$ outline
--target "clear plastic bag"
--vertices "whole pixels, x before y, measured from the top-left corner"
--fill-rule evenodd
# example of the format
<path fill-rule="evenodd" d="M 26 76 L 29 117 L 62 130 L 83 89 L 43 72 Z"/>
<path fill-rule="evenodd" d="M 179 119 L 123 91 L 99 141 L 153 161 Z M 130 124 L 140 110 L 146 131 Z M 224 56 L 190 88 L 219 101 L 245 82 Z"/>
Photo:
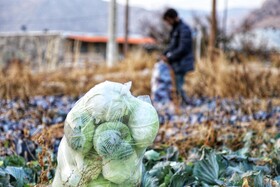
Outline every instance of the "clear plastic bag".
<path fill-rule="evenodd" d="M 154 65 L 152 77 L 151 82 L 152 87 L 151 85 L 152 98 L 153 102 L 158 103 L 170 105 L 172 98 L 172 93 L 174 89 L 172 83 L 172 77 L 170 72 L 172 71 L 169 65 L 162 61 L 159 61 Z"/>
<path fill-rule="evenodd" d="M 57 187 L 64 186 L 75 187 L 79 186 L 84 187 L 91 187 L 95 186 L 106 187 L 116 186 L 129 187 L 140 186 L 142 175 L 142 159 L 145 151 L 148 146 L 152 145 L 158 131 L 159 123 L 157 112 L 151 104 L 149 96 L 134 97 L 130 91 L 131 83 L 122 84 L 106 81 L 106 82 L 96 85 L 79 100 L 67 116 L 64 128 L 65 134 L 60 144 L 58 154 L 58 164 L 56 174 L 52 186 Z"/>

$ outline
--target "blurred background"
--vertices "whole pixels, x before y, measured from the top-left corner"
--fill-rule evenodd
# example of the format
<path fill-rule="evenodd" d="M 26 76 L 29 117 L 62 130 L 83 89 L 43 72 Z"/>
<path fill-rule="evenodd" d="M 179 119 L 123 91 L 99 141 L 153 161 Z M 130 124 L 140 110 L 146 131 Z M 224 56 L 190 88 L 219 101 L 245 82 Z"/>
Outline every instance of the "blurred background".
<path fill-rule="evenodd" d="M 278 0 L 258 0 L 253 2 L 222 0 L 215 2 L 215 17 L 211 13 L 214 7 L 212 1 L 197 1 L 193 2 L 175 1 L 138 1 L 134 0 L 126 1 L 116 1 L 114 21 L 116 25 L 115 37 L 118 49 L 117 61 L 122 60 L 128 49 L 142 48 L 150 50 L 155 49 L 161 49 L 168 40 L 168 27 L 161 21 L 162 13 L 166 7 L 173 7 L 178 9 L 181 18 L 192 27 L 197 60 L 206 55 L 206 51 L 211 35 L 211 24 L 214 18 L 215 39 L 214 47 L 226 53 L 233 60 L 238 62 L 255 54 L 266 62 L 279 51 L 279 14 L 278 7 L 280 6 Z M 108 41 L 110 2 L 101 0 L 87 1 L 56 1 L 46 0 L 34 1 L 30 0 L 22 1 L 13 0 L 11 1 L 1 1 L 0 24 L 1 22 L 0 33 L 1 65 L 7 65 L 8 61 L 17 59 L 32 64 L 32 69 L 38 69 L 43 66 L 54 69 L 58 66 L 68 66 L 87 63 L 103 63 L 106 59 L 106 45 Z M 130 48 L 125 48 L 127 43 Z"/>
<path fill-rule="evenodd" d="M 258 0 L 253 2 L 245 1 L 216 0 L 188 2 L 178 0 L 174 1 L 138 1 L 134 0 L 110 1 L 95 0 L 91 1 L 76 1 L 28 0 L 24 1 L 13 0 L 9 1 L 1 1 L 0 12 L 0 65 L 6 78 L 13 75 L 7 71 L 13 64 L 24 66 L 24 71 L 30 71 L 31 75 L 26 83 L 34 81 L 31 85 L 37 85 L 32 94 L 41 94 L 40 87 L 47 86 L 52 81 L 58 88 L 49 91 L 54 93 L 63 92 L 70 84 L 65 85 L 65 81 L 53 81 L 50 75 L 43 75 L 44 79 L 39 83 L 35 83 L 40 73 L 55 72 L 64 71 L 68 68 L 92 71 L 95 75 L 99 71 L 105 71 L 109 67 L 111 72 L 123 66 L 149 71 L 157 60 L 157 55 L 165 48 L 168 41 L 170 28 L 162 20 L 162 13 L 168 7 L 173 7 L 177 9 L 182 20 L 189 24 L 192 28 L 194 51 L 197 62 L 210 58 L 210 61 L 225 61 L 231 64 L 252 63 L 260 62 L 256 66 L 270 66 L 276 68 L 280 67 L 279 52 L 280 48 L 279 13 L 280 4 L 278 0 Z M 105 79 L 103 72 L 101 76 L 95 76 L 94 80 L 83 79 L 78 81 L 81 85 L 84 81 L 91 84 L 78 89 L 80 91 L 85 91 L 95 83 Z M 18 90 L 13 93 L 2 90 L 0 96 L 8 98 L 11 93 L 16 96 L 25 97 L 22 93 L 17 94 Z M 193 94 L 201 94 L 194 92 L 196 83 L 189 92 Z M 66 80 L 71 77 L 62 77 Z M 148 89 L 142 92 L 147 93 Z M 46 81 L 48 77 L 51 81 Z M 71 92 L 77 94 L 75 90 Z M 143 58 L 146 54 L 147 59 Z"/>

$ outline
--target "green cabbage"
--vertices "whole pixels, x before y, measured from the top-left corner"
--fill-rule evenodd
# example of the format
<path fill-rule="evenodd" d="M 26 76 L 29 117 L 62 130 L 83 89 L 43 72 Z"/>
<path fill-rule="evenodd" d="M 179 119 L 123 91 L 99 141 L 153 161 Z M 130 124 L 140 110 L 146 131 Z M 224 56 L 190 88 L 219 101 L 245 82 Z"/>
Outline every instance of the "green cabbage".
<path fill-rule="evenodd" d="M 128 181 L 132 180 L 136 181 L 140 181 L 141 176 L 141 172 L 139 170 L 139 166 L 141 166 L 141 161 L 137 156 L 135 152 L 127 159 L 125 160 L 115 160 L 103 159 L 102 165 L 103 165 L 102 169 L 102 173 L 105 179 L 117 184 L 121 184 Z"/>
<path fill-rule="evenodd" d="M 79 184 L 81 185 L 86 184 L 95 179 L 97 179 L 101 172 L 102 168 L 102 161 L 101 157 L 100 157 L 94 153 L 89 154 L 83 158 L 79 156 L 76 156 L 75 158 L 77 163 L 77 167 L 80 174 L 81 172 L 81 180 Z"/>
<path fill-rule="evenodd" d="M 122 140 L 121 138 L 121 134 L 119 131 L 113 130 L 109 130 L 99 133 L 101 134 L 96 133 L 94 141 L 94 145 L 95 149 L 100 156 L 104 158 L 117 160 L 119 159 L 123 159 L 130 156 L 133 152 L 132 146 L 128 143 Z"/>
<path fill-rule="evenodd" d="M 132 140 L 129 129 L 126 125 L 120 122 L 107 122 L 102 124 L 96 129 L 96 130 L 93 141 L 95 150 L 96 150 L 99 155 L 107 159 L 110 159 L 119 160 L 128 158 L 133 153 L 133 149 L 131 144 L 130 144 Z"/>
<path fill-rule="evenodd" d="M 94 139 L 97 139 L 99 136 L 99 134 L 105 131 L 110 130 L 114 130 L 119 132 L 120 134 L 120 138 L 125 141 L 128 142 L 130 142 L 132 140 L 129 128 L 128 127 L 128 126 L 118 121 L 114 122 L 108 122 L 104 123 L 99 126 L 98 127 L 95 132 Z"/>
<path fill-rule="evenodd" d="M 61 175 L 61 179 L 64 186 L 74 187 L 78 186 L 78 185 L 81 180 L 81 175 L 77 170 L 75 167 L 71 166 L 64 166 L 64 168 L 60 170 Z"/>
<path fill-rule="evenodd" d="M 126 187 L 124 186 L 118 185 L 111 182 L 105 179 L 101 176 L 99 176 L 96 180 L 92 180 L 88 185 L 87 187 Z"/>
<path fill-rule="evenodd" d="M 68 115 L 65 124 L 64 129 L 66 138 L 68 143 L 70 147 L 77 151 L 82 153 L 85 154 L 91 150 L 93 146 L 93 138 L 95 126 L 93 119 L 88 113 L 80 113 L 76 112 L 78 113 L 70 113 L 73 115 Z"/>
<path fill-rule="evenodd" d="M 58 162 L 58 167 L 56 173 L 56 174 L 53 185 L 59 187 L 62 183 L 64 187 L 65 186 L 69 186 L 72 187 L 77 186 L 81 179 L 81 175 L 77 168 L 76 166 L 75 168 L 75 160 L 74 156 L 76 155 L 75 151 L 69 146 L 68 145 L 66 140 L 65 137 L 63 137 L 60 144 L 59 149 L 57 160 Z"/>
<path fill-rule="evenodd" d="M 159 127 L 159 123 L 158 116 L 156 111 L 152 105 L 146 102 L 142 101 L 138 99 L 133 99 L 134 103 L 133 108 L 132 106 L 132 111 L 129 118 L 128 125 L 129 128 L 132 136 L 135 141 L 136 146 L 141 147 L 146 147 L 152 145 L 155 138 L 157 134 Z"/>
<path fill-rule="evenodd" d="M 53 186 L 57 186 L 58 187 L 62 184 L 66 186 L 76 186 L 86 184 L 90 181 L 97 178 L 100 175 L 102 167 L 102 161 L 100 157 L 91 151 L 89 155 L 83 156 L 81 153 L 77 152 L 70 147 L 67 142 L 65 137 L 63 137 L 60 144 L 59 149 L 57 160 L 58 162 L 58 166 L 53 184 Z"/>
<path fill-rule="evenodd" d="M 140 182 L 138 177 L 138 179 L 133 181 L 134 180 L 128 180 L 123 183 L 119 184 L 116 184 L 105 179 L 104 178 L 101 174 L 96 180 L 92 180 L 87 186 L 88 187 L 132 187 L 139 186 Z M 141 172 L 143 171 L 138 171 Z M 139 178 L 139 175 L 138 176 Z"/>
<path fill-rule="evenodd" d="M 132 97 L 132 96 L 129 90 L 131 85 L 129 84 L 114 83 L 114 82 L 105 81 L 104 83 L 101 83 L 97 85 L 88 92 L 87 92 L 83 98 L 85 103 L 86 103 L 86 109 L 91 112 L 90 114 L 95 118 L 97 123 L 101 122 L 112 121 L 117 121 L 121 119 L 122 117 L 128 113 L 128 110 L 126 101 L 130 98 Z"/>
<path fill-rule="evenodd" d="M 82 97 L 68 114 L 65 123 L 64 131 L 65 135 L 60 144 L 58 154 L 58 165 L 52 187 L 66 186 L 95 187 L 130 187 L 139 186 L 141 181 L 142 169 L 142 158 L 147 146 L 152 144 L 156 136 L 159 127 L 159 123 L 157 113 L 150 103 L 144 102 L 150 99 L 147 97 L 134 98 L 130 92 L 130 84 L 124 84 L 109 82 L 107 81 L 97 85 Z"/>

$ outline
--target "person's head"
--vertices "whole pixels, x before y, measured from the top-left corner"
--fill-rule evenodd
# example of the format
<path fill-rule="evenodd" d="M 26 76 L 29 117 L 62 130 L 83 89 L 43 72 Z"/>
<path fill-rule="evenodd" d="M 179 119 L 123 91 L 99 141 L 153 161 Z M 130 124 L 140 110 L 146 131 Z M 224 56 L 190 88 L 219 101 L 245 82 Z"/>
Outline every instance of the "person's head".
<path fill-rule="evenodd" d="M 172 8 L 168 8 L 170 9 L 167 9 L 163 15 L 163 20 L 168 23 L 168 24 L 172 26 L 177 22 L 179 21 L 179 19 L 178 14 L 176 10 Z"/>

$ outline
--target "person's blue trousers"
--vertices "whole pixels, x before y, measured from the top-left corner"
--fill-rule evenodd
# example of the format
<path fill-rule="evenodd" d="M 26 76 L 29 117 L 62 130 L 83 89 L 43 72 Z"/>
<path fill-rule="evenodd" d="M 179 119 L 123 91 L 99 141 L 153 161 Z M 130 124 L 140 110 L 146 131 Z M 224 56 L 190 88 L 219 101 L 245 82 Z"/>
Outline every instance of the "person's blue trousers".
<path fill-rule="evenodd" d="M 177 93 L 182 100 L 183 103 L 186 104 L 188 103 L 188 98 L 186 94 L 186 93 L 183 88 L 184 82 L 184 78 L 186 74 L 176 74 L 175 77 L 176 85 Z"/>

